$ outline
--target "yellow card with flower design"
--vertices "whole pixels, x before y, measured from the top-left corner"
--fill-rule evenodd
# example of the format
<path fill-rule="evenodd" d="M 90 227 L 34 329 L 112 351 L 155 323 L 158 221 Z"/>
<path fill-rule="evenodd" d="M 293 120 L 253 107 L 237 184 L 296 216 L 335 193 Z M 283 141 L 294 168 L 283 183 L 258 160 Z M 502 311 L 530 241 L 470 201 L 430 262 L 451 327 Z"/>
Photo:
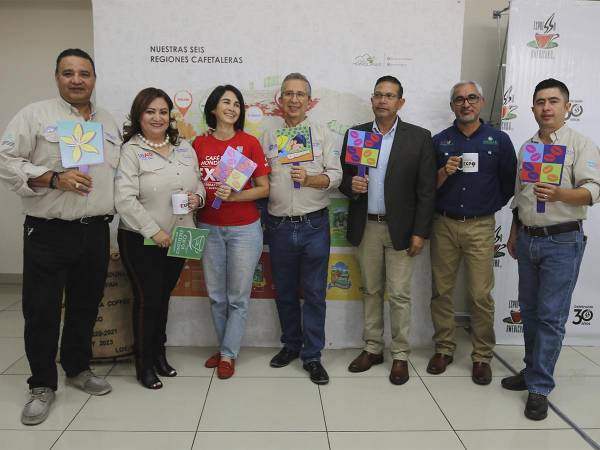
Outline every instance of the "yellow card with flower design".
<path fill-rule="evenodd" d="M 57 126 L 62 164 L 64 168 L 79 167 L 84 167 L 90 165 L 100 164 L 104 162 L 103 145 L 103 131 L 102 124 L 94 122 L 58 121 Z"/>

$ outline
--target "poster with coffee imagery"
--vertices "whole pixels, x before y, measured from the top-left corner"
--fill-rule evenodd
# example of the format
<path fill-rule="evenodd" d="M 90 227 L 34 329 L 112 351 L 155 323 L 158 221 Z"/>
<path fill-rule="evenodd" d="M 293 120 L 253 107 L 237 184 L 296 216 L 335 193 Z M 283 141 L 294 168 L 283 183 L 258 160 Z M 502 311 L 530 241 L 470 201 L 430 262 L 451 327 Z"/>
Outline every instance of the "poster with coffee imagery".
<path fill-rule="evenodd" d="M 510 6 L 510 23 L 507 45 L 506 74 L 501 111 L 502 116 L 501 129 L 509 135 L 515 147 L 521 151 L 523 162 L 519 168 L 519 177 L 522 182 L 542 182 L 560 185 L 565 158 L 572 150 L 563 146 L 536 144 L 529 142 L 539 128 L 531 111 L 533 91 L 537 83 L 550 77 L 563 81 L 569 87 L 571 107 L 564 120 L 567 126 L 585 135 L 596 143 L 600 143 L 600 96 L 594 76 L 600 72 L 600 59 L 593 57 L 600 52 L 600 40 L 588 38 L 595 35 L 600 8 L 600 2 L 579 2 L 572 0 L 512 0 Z M 600 298 L 597 294 L 597 268 L 600 264 L 600 236 L 594 231 L 600 228 L 600 207 L 594 206 L 588 209 L 583 228 L 588 237 L 576 287 L 573 294 L 566 326 L 564 345 L 598 345 L 600 341 Z M 495 317 L 496 343 L 507 344 L 523 344 L 523 339 L 518 294 L 518 278 L 517 263 L 509 255 L 496 258 L 494 298 L 496 306 Z M 497 224 L 503 229 L 500 244 L 505 245 L 508 238 L 512 217 L 510 209 L 506 208 L 496 215 Z M 600 170 L 595 162 L 585 162 L 591 169 Z"/>

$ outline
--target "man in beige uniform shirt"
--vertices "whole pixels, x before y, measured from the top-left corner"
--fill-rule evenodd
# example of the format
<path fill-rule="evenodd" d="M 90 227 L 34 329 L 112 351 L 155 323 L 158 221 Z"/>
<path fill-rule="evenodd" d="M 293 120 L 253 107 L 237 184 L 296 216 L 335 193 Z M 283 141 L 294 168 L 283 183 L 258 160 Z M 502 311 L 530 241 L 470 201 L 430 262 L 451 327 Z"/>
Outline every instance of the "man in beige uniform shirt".
<path fill-rule="evenodd" d="M 93 59 L 80 49 L 67 49 L 57 57 L 55 77 L 59 93 L 57 98 L 27 105 L 11 120 L 0 142 L 0 180 L 21 197 L 26 216 L 24 225 L 23 310 L 25 321 L 25 350 L 32 371 L 29 379 L 30 397 L 23 410 L 21 420 L 26 425 L 39 424 L 46 419 L 57 388 L 57 369 L 55 361 L 59 339 L 63 293 L 65 308 L 60 354 L 61 364 L 67 376 L 67 383 L 77 387 L 92 395 L 102 395 L 111 391 L 111 387 L 105 380 L 94 375 L 89 369 L 91 354 L 91 337 L 104 287 L 109 257 L 109 223 L 114 212 L 113 187 L 115 170 L 118 163 L 120 141 L 118 127 L 108 112 L 94 107 L 90 100 L 96 79 Z M 103 128 L 104 163 L 90 166 L 88 173 L 62 167 L 57 126 L 59 120 L 100 122 Z"/>
<path fill-rule="evenodd" d="M 306 116 L 311 95 L 311 87 L 306 77 L 298 73 L 291 73 L 285 77 L 281 89 L 280 100 L 284 115 L 284 123 L 280 123 L 277 128 L 305 125 L 311 129 L 314 160 L 297 166 L 283 165 L 277 161 L 277 148 L 274 130 L 268 131 L 263 135 L 262 144 L 271 166 L 267 227 L 274 283 L 277 292 L 276 301 L 282 332 L 281 340 L 285 347 L 269 362 L 272 367 L 284 367 L 300 355 L 304 369 L 309 372 L 311 380 L 317 384 L 326 384 L 330 380 L 320 361 L 321 352 L 325 342 L 325 322 L 327 270 L 330 250 L 330 240 L 328 214 L 329 191 L 338 187 L 342 174 L 339 160 L 333 149 L 333 140 L 327 128 L 309 121 Z M 301 308 L 299 294 L 301 288 L 304 302 Z M 300 183 L 300 188 L 295 190 L 293 182 Z"/>
<path fill-rule="evenodd" d="M 570 308 L 572 294 L 575 287 L 586 244 L 582 223 L 586 216 L 587 207 L 600 200 L 600 156 L 598 148 L 591 140 L 565 125 L 565 117 L 570 108 L 568 87 L 556 79 L 547 79 L 537 85 L 534 92 L 532 111 L 540 129 L 521 149 L 519 156 L 519 169 L 522 164 L 524 153 L 530 144 L 549 144 L 566 147 L 560 186 L 543 183 L 524 183 L 517 177 L 513 206 L 514 218 L 507 246 L 510 255 L 518 260 L 519 278 L 519 302 L 522 318 L 525 349 L 525 368 L 519 374 L 502 379 L 502 387 L 511 390 L 528 390 L 529 394 L 524 413 L 527 418 L 540 421 L 547 416 L 548 402 L 547 397 L 555 385 L 553 373 L 560 351 Z M 536 202 L 542 202 L 545 206 L 545 212 L 540 211 Z"/>

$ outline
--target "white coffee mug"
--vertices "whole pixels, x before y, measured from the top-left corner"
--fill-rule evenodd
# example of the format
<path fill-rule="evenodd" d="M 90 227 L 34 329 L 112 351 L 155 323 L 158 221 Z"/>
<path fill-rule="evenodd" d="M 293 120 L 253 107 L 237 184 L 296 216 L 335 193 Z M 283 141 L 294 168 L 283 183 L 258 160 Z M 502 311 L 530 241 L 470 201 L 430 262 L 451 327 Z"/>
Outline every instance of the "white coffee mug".
<path fill-rule="evenodd" d="M 462 170 L 465 173 L 474 173 L 478 172 L 478 167 L 479 153 L 463 153 L 461 157 L 461 161 L 458 170 Z"/>
<path fill-rule="evenodd" d="M 183 215 L 188 214 L 190 210 L 189 207 L 189 202 L 187 193 L 176 192 L 172 194 L 172 200 L 173 214 L 178 215 Z"/>

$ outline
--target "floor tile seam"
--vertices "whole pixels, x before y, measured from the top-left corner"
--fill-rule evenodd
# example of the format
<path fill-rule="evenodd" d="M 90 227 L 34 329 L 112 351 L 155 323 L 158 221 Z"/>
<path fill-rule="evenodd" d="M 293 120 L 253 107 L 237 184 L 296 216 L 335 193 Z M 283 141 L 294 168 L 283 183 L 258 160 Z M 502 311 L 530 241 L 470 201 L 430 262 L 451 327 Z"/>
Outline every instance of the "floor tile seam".
<path fill-rule="evenodd" d="M 0 432 L 5 431 L 9 431 L 30 432 L 44 431 L 55 432 L 60 432 L 65 431 L 61 428 L 48 428 L 50 429 L 42 428 L 38 428 L 34 426 L 33 427 L 29 426 L 26 428 L 5 428 L 1 426 L 0 427 Z"/>
<path fill-rule="evenodd" d="M 162 429 L 155 427 L 151 429 L 141 428 L 132 429 L 114 428 L 97 428 L 99 429 L 91 428 L 72 428 L 64 430 L 64 433 L 75 432 L 99 432 L 114 433 L 118 432 L 123 433 L 185 433 L 196 434 L 193 426 L 189 428 L 171 429 Z"/>
<path fill-rule="evenodd" d="M 438 408 L 441 413 L 453 432 L 456 434 L 454 427 L 445 413 L 429 388 L 421 376 L 417 373 L 419 380 L 427 391 L 433 401 Z M 457 437 L 460 441 L 462 445 L 466 448 L 460 439 L 457 434 Z"/>
<path fill-rule="evenodd" d="M 356 433 L 389 433 L 387 434 L 396 433 L 421 433 L 425 432 L 448 433 L 452 433 L 454 430 L 446 429 L 406 429 L 396 430 L 392 429 L 378 430 L 354 430 L 329 430 L 329 433 L 343 433 L 347 434 Z"/>
<path fill-rule="evenodd" d="M 213 376 L 211 375 L 184 375 L 178 374 L 175 378 L 179 379 L 184 378 L 210 378 Z M 111 374 L 109 373 L 105 375 L 107 376 L 116 377 L 136 377 L 135 373 L 127 374 Z"/>
<path fill-rule="evenodd" d="M 323 401 L 321 390 L 321 386 L 317 385 L 317 389 L 318 391 L 321 408 L 323 417 L 323 421 L 324 423 L 326 436 L 329 450 L 331 450 L 331 443 L 329 437 L 328 429 L 325 411 Z"/>
<path fill-rule="evenodd" d="M 67 425 L 61 432 L 60 434 L 52 445 L 49 450 L 52 450 L 56 444 L 73 423 L 78 415 L 80 413 L 90 400 L 92 396 L 88 394 L 88 397 L 81 407 L 79 409 L 72 418 Z"/>
<path fill-rule="evenodd" d="M 268 431 L 262 430 L 248 430 L 250 431 L 242 430 L 225 431 L 221 430 L 199 430 L 198 433 L 257 433 L 255 434 L 262 433 L 313 433 L 324 434 L 327 432 L 324 430 L 316 430 L 318 431 L 310 430 L 272 430 Z"/>
<path fill-rule="evenodd" d="M 581 352 L 576 348 L 572 346 L 568 347 L 572 349 L 580 355 L 594 364 L 600 367 L 600 363 L 597 362 L 592 359 L 583 353 Z"/>
<path fill-rule="evenodd" d="M 599 378 L 600 376 L 600 374 L 576 374 L 572 375 L 554 375 L 554 378 Z"/>
<path fill-rule="evenodd" d="M 274 432 L 287 433 L 326 433 L 325 429 L 321 428 L 317 429 L 267 429 L 242 429 L 240 426 L 236 429 L 226 429 L 228 428 L 218 429 L 213 428 L 207 429 L 198 429 L 197 433 L 212 432 L 216 433 L 220 432 L 225 433 L 270 433 Z"/>
<path fill-rule="evenodd" d="M 552 402 L 548 399 L 548 404 L 551 409 L 568 425 L 577 433 L 579 434 L 581 438 L 593 448 L 597 450 L 600 450 L 600 445 L 595 441 L 580 427 L 569 417 L 564 413 Z M 494 351 L 493 352 L 494 357 L 504 365 L 509 370 L 516 375 L 518 373 L 515 368 L 510 365 L 505 359 L 501 357 Z"/>
<path fill-rule="evenodd" d="M 190 450 L 192 450 L 193 449 L 198 432 L 202 417 L 203 416 L 207 401 L 215 374 L 215 369 L 213 369 L 212 374 L 210 378 L 209 384 L 207 388 L 204 400 L 200 414 L 198 420 L 195 431 L 190 448 Z"/>
<path fill-rule="evenodd" d="M 24 358 L 26 357 L 26 354 L 24 354 L 6 368 L 0 375 L 31 375 L 27 373 L 25 374 L 19 374 L 21 373 L 15 374 L 10 374 L 5 372 L 7 372 L 16 364 Z"/>
<path fill-rule="evenodd" d="M 456 431 L 459 432 L 477 432 L 500 431 L 530 431 L 534 432 L 541 431 L 575 431 L 572 427 L 568 426 L 563 427 L 537 428 L 508 427 L 504 428 L 457 428 Z"/>

